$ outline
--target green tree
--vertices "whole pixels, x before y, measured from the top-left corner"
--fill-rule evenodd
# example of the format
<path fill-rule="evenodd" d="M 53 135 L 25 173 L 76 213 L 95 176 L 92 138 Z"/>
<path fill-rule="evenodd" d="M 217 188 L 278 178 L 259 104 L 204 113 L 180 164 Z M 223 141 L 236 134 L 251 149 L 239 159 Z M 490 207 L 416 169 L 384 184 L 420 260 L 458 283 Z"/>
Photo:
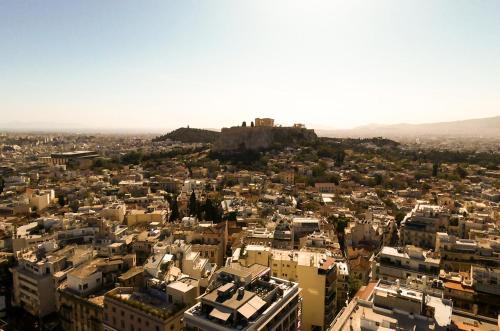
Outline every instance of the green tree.
<path fill-rule="evenodd" d="M 374 176 L 374 182 L 375 186 L 378 186 L 382 184 L 383 182 L 383 176 L 381 174 L 377 173 L 375 173 Z"/>
<path fill-rule="evenodd" d="M 356 278 L 353 274 L 352 276 L 350 275 L 348 279 L 348 282 L 349 296 L 352 297 L 356 294 L 363 285 L 363 284 L 360 279 Z"/>
<path fill-rule="evenodd" d="M 436 161 L 434 164 L 433 162 L 432 175 L 433 177 L 437 177 L 439 173 L 439 165 Z"/>
<path fill-rule="evenodd" d="M 177 198 L 175 197 L 171 199 L 170 208 L 171 212 L 169 221 L 172 222 L 179 219 L 180 217 L 180 211 L 179 213 Z"/>
<path fill-rule="evenodd" d="M 462 179 L 464 179 L 468 174 L 468 172 L 460 166 L 457 166 L 456 170 L 455 171 L 458 176 Z"/>
<path fill-rule="evenodd" d="M 193 190 L 191 194 L 188 206 L 189 214 L 191 216 L 196 215 L 197 213 L 197 201 L 196 196 L 194 190 Z"/>
<path fill-rule="evenodd" d="M 65 197 L 61 195 L 58 198 L 58 202 L 61 207 L 65 206 Z"/>
<path fill-rule="evenodd" d="M 396 222 L 398 226 L 399 226 L 406 215 L 404 212 L 400 211 L 398 211 L 395 217 Z"/>
<path fill-rule="evenodd" d="M 336 160 L 335 165 L 339 165 L 339 166 L 343 165 L 345 158 L 346 155 L 344 150 L 341 150 L 336 153 L 335 162 Z"/>
<path fill-rule="evenodd" d="M 222 219 L 222 212 L 219 207 L 220 205 L 217 201 L 213 201 L 209 198 L 207 198 L 203 207 L 203 210 L 205 215 L 205 219 L 209 221 L 213 221 L 215 223 L 219 223 Z"/>

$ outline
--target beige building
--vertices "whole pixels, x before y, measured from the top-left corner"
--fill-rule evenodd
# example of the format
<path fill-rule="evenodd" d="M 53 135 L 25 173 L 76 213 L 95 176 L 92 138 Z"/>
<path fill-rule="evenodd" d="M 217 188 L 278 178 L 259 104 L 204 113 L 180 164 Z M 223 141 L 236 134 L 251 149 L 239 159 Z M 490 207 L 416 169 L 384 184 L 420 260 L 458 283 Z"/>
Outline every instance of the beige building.
<path fill-rule="evenodd" d="M 101 216 L 116 222 L 122 223 L 125 218 L 126 210 L 126 205 L 121 203 L 114 203 L 110 205 L 105 207 L 101 210 Z"/>
<path fill-rule="evenodd" d="M 141 210 L 130 210 L 126 216 L 127 226 L 133 226 L 139 224 L 149 224 L 153 222 L 157 222 L 162 224 L 166 221 L 168 214 L 166 210 L 155 210 L 151 211 Z"/>
<path fill-rule="evenodd" d="M 260 264 L 270 267 L 272 276 L 278 278 L 300 283 L 301 290 L 301 296 L 303 300 L 302 321 L 301 330 L 324 330 L 324 325 L 329 325 L 335 315 L 337 300 L 336 296 L 337 288 L 337 268 L 335 259 L 323 253 L 317 252 L 285 250 L 274 249 L 258 245 L 248 245 L 240 258 L 240 264 L 246 266 L 250 266 L 254 264 Z"/>
<path fill-rule="evenodd" d="M 405 217 L 401 224 L 400 231 L 401 243 L 404 245 L 412 245 L 424 248 L 434 248 L 436 241 L 436 233 L 440 231 L 446 231 L 449 223 L 449 214 L 445 208 L 441 206 L 421 204 L 417 204 L 413 210 Z"/>

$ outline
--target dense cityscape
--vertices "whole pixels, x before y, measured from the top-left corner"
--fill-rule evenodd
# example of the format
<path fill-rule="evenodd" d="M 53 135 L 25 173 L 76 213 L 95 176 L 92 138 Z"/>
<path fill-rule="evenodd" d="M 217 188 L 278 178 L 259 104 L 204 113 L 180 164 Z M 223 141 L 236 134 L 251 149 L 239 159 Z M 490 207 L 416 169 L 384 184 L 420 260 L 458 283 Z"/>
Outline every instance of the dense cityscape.
<path fill-rule="evenodd" d="M 500 164 L 499 140 L 475 140 L 439 139 L 397 141 L 385 138 L 326 138 L 302 124 L 283 126 L 269 118 L 258 118 L 216 131 L 185 127 L 161 136 L 121 134 L 8 132 L 0 135 L 0 330 L 132 331 L 291 330 L 498 330 L 500 306 Z"/>

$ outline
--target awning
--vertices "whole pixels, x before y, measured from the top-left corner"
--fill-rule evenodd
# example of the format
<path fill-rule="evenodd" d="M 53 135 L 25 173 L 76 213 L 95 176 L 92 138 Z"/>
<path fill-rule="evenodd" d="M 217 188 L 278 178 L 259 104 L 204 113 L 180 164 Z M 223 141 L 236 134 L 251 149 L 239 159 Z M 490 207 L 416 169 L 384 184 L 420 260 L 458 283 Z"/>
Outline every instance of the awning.
<path fill-rule="evenodd" d="M 244 305 L 239 309 L 238 310 L 239 313 L 243 315 L 246 319 L 250 319 L 256 312 L 266 304 L 266 302 L 259 297 L 255 296 L 251 299 Z"/>
<path fill-rule="evenodd" d="M 218 319 L 224 321 L 224 322 L 228 320 L 231 314 L 230 312 L 225 312 L 217 308 L 213 308 L 212 312 L 208 315 L 210 316 Z"/>

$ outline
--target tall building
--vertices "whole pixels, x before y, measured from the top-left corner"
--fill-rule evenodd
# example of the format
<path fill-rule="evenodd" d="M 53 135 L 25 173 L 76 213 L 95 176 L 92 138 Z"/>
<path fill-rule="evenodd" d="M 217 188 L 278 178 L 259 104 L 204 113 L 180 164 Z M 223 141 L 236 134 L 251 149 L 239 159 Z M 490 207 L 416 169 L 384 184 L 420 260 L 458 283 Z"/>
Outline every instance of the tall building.
<path fill-rule="evenodd" d="M 298 284 L 269 276 L 269 268 L 256 264 L 249 267 L 225 267 L 219 270 L 214 280 L 201 298 L 199 303 L 187 310 L 184 314 L 185 329 L 189 331 L 236 330 L 279 330 L 288 331 L 297 330 L 300 322 L 300 301 Z"/>
<path fill-rule="evenodd" d="M 247 266 L 251 265 L 255 263 L 267 266 L 271 269 L 272 276 L 291 281 L 298 282 L 302 290 L 300 295 L 303 299 L 302 320 L 301 330 L 323 330 L 325 326 L 330 324 L 334 317 L 337 305 L 337 267 L 336 260 L 324 253 L 313 251 L 281 250 L 258 245 L 248 245 L 240 257 L 240 263 Z"/>
<path fill-rule="evenodd" d="M 57 245 L 53 242 L 47 242 L 35 249 L 25 250 L 18 253 L 18 266 L 12 269 L 13 279 L 13 304 L 22 307 L 32 315 L 42 317 L 47 315 L 56 311 L 56 289 L 66 278 L 68 272 L 73 268 L 92 258 L 92 250 L 84 248 L 79 248 L 75 245 L 58 249 Z"/>

